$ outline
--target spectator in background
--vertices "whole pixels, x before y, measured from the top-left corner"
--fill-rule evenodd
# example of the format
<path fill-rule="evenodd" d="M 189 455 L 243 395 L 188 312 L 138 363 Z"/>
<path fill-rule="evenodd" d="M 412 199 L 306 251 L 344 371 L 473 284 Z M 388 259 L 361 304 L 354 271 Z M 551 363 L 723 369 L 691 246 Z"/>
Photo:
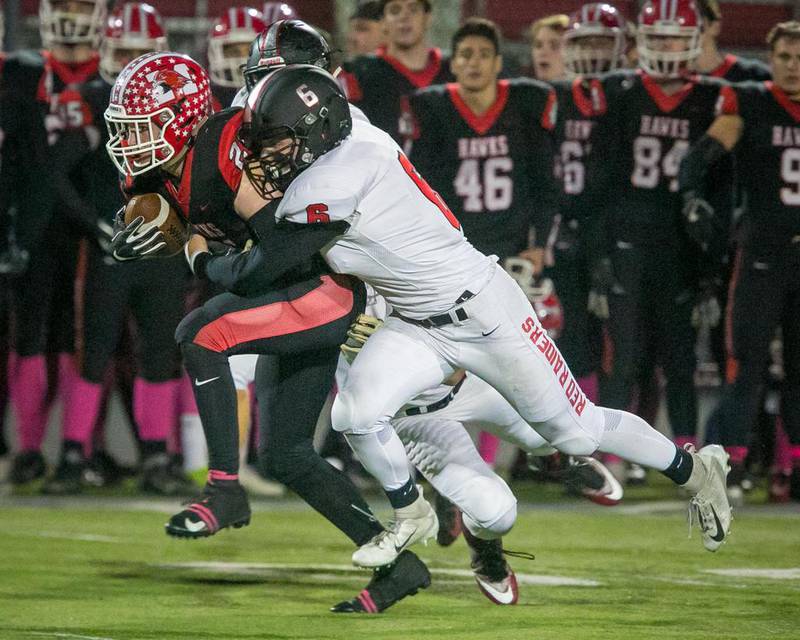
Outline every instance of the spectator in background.
<path fill-rule="evenodd" d="M 383 23 L 383 10 L 381 2 L 374 0 L 369 0 L 359 3 L 349 20 L 346 38 L 346 54 L 349 60 L 362 55 L 374 54 L 385 45 L 386 38 Z"/>
<path fill-rule="evenodd" d="M 717 0 L 698 0 L 697 5 L 703 19 L 703 32 L 701 38 L 701 53 L 696 64 L 696 70 L 703 74 L 724 79 L 730 82 L 741 82 L 749 80 L 758 81 L 769 80 L 771 76 L 769 66 L 757 60 L 742 58 L 732 54 L 723 55 L 719 50 L 717 42 L 721 32 L 721 22 L 722 14 Z"/>
<path fill-rule="evenodd" d="M 564 57 L 564 36 L 569 24 L 569 17 L 564 14 L 555 14 L 540 19 L 532 24 L 529 31 L 531 46 L 531 53 L 534 77 L 545 82 L 566 78 L 566 71 Z"/>

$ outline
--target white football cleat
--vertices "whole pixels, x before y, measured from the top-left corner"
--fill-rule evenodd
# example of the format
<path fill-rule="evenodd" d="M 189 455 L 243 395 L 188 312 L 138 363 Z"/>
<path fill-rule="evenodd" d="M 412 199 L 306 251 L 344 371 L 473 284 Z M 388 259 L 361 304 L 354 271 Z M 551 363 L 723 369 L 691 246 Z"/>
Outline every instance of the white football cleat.
<path fill-rule="evenodd" d="M 439 526 L 436 514 L 432 506 L 423 498 L 422 488 L 418 486 L 419 496 L 417 500 L 409 506 L 395 510 L 395 518 L 385 530 L 375 536 L 368 542 L 357 549 L 352 556 L 352 561 L 355 566 L 367 568 L 372 568 L 384 566 L 394 562 L 401 552 L 417 542 L 425 542 L 437 534 Z"/>
<path fill-rule="evenodd" d="M 731 510 L 726 489 L 726 479 L 730 468 L 728 464 L 728 455 L 721 445 L 707 445 L 693 455 L 695 464 L 702 463 L 706 474 L 705 480 L 696 494 L 691 498 L 689 506 L 689 523 L 691 528 L 692 521 L 695 516 L 700 528 L 704 546 L 709 551 L 716 551 L 726 539 L 729 533 L 732 516 Z"/>

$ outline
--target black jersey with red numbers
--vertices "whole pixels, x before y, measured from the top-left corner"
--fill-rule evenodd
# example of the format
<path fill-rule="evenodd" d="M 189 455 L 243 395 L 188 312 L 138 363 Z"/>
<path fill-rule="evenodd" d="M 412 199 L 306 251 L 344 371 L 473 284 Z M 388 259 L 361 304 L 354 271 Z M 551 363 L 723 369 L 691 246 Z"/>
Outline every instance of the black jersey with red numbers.
<path fill-rule="evenodd" d="M 460 96 L 457 84 L 434 86 L 416 92 L 409 97 L 412 163 L 452 209 L 463 226 L 466 237 L 481 252 L 503 258 L 527 249 L 530 226 L 536 227 L 537 244 L 544 245 L 557 207 L 558 190 L 553 177 L 554 148 L 552 135 L 556 114 L 556 96 L 552 88 L 537 80 L 498 80 L 496 101 L 484 114 L 476 115 Z"/>
<path fill-rule="evenodd" d="M 186 156 L 180 178 L 172 176 L 164 171 L 153 171 L 125 182 L 125 190 L 128 195 L 153 192 L 159 193 L 169 200 L 186 218 L 192 225 L 195 231 L 210 240 L 242 248 L 251 237 L 247 224 L 235 213 L 234 202 L 242 174 L 244 152 L 237 139 L 237 133 L 243 113 L 241 108 L 231 108 L 211 116 L 198 132 L 193 146 Z"/>
<path fill-rule="evenodd" d="M 770 81 L 763 83 L 745 83 L 736 87 L 740 112 L 744 125 L 742 136 L 735 150 L 742 185 L 747 195 L 746 229 L 749 237 L 760 242 L 783 243 L 800 235 L 800 103 L 791 100 L 787 94 Z"/>
<path fill-rule="evenodd" d="M 382 51 L 375 55 L 360 57 L 345 65 L 341 78 L 350 102 L 359 107 L 369 119 L 371 123 L 390 134 L 398 143 L 402 143 L 403 134 L 400 130 L 401 126 L 402 99 L 417 90 L 432 85 L 444 84 L 453 80 L 448 61 L 442 57 L 440 49 L 430 49 L 428 63 L 425 68 L 414 72 L 399 61 Z"/>
<path fill-rule="evenodd" d="M 608 161 L 614 164 L 616 190 L 608 207 L 609 227 L 617 240 L 646 244 L 673 245 L 684 238 L 677 178 L 680 163 L 692 143 L 703 135 L 718 114 L 735 114 L 737 110 L 735 93 L 729 85 L 716 79 L 705 77 L 696 77 L 689 80 L 675 93 L 668 95 L 652 77 L 640 72 L 635 74 L 617 73 L 605 77 L 604 84 L 608 105 L 608 117 L 612 122 L 615 145 L 606 156 Z"/>
<path fill-rule="evenodd" d="M 732 54 L 728 54 L 724 58 L 721 64 L 707 75 L 725 80 L 732 83 L 737 83 L 747 81 L 765 81 L 771 79 L 771 72 L 768 65 L 758 60 L 739 57 Z"/>

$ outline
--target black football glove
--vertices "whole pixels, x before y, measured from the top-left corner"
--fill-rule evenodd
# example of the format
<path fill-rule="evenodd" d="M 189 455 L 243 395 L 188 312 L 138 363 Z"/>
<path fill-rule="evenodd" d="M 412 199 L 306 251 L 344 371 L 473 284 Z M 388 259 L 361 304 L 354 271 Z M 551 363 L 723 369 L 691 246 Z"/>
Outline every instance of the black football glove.
<path fill-rule="evenodd" d="M 121 262 L 139 259 L 158 257 L 158 253 L 166 246 L 163 234 L 158 227 L 153 226 L 146 230 L 140 231 L 144 218 L 139 216 L 121 229 L 117 230 L 111 241 L 110 248 L 114 259 Z M 118 229 L 119 217 L 115 223 L 115 229 Z"/>
<path fill-rule="evenodd" d="M 688 191 L 682 194 L 683 206 L 682 210 L 686 232 L 699 247 L 705 251 L 718 233 L 715 225 L 715 211 L 712 205 L 706 200 L 693 191 Z"/>
<path fill-rule="evenodd" d="M 718 293 L 721 283 L 714 279 L 704 279 L 700 283 L 698 292 L 692 314 L 692 325 L 698 329 L 718 327 L 722 314 L 718 298 Z"/>

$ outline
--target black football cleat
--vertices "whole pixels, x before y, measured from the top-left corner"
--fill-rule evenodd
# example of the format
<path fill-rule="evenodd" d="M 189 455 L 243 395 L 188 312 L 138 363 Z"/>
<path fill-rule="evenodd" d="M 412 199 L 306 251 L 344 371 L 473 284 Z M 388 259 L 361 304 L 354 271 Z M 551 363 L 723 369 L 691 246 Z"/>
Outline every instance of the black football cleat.
<path fill-rule="evenodd" d="M 367 586 L 353 599 L 341 602 L 330 609 L 333 613 L 357 613 L 376 614 L 384 611 L 407 596 L 413 596 L 421 589 L 427 588 L 431 583 L 430 574 L 426 566 L 412 551 L 404 550 L 392 564 L 374 569 L 372 578 Z"/>
<path fill-rule="evenodd" d="M 83 472 L 83 483 L 88 486 L 99 488 L 115 486 L 120 484 L 126 478 L 135 475 L 135 470 L 120 465 L 113 457 L 103 450 L 96 450 L 89 459 Z"/>
<path fill-rule="evenodd" d="M 444 547 L 452 545 L 461 534 L 462 530 L 462 524 L 461 511 L 451 502 L 437 492 L 435 494 L 434 505 L 439 524 L 439 527 L 436 538 L 439 545 Z"/>
<path fill-rule="evenodd" d="M 46 466 L 44 458 L 40 451 L 25 451 L 19 453 L 14 457 L 9 475 L 8 480 L 12 485 L 24 485 L 45 476 L 46 472 Z"/>
<path fill-rule="evenodd" d="M 237 480 L 208 480 L 199 498 L 187 504 L 185 509 L 172 516 L 165 526 L 166 533 L 171 536 L 185 538 L 198 538 L 210 536 L 227 527 L 240 528 L 250 524 L 251 511 L 246 493 Z"/>
<path fill-rule="evenodd" d="M 47 479 L 42 487 L 42 493 L 48 495 L 74 495 L 82 492 L 82 477 L 86 464 L 81 445 L 66 445 L 55 473 Z"/>
<path fill-rule="evenodd" d="M 478 587 L 482 594 L 493 603 L 499 605 L 514 605 L 518 603 L 519 593 L 517 580 L 514 572 L 506 561 L 505 556 L 510 556 L 533 560 L 534 556 L 528 553 L 509 551 L 503 549 L 502 539 L 486 540 L 478 539 L 465 528 L 464 535 L 470 549 L 472 570 Z"/>
<path fill-rule="evenodd" d="M 586 456 L 570 456 L 564 478 L 565 487 L 568 494 L 583 496 L 595 503 L 605 506 L 613 506 L 619 504 L 624 494 L 623 487 L 607 467 L 597 459 Z"/>
<path fill-rule="evenodd" d="M 157 453 L 149 456 L 143 461 L 139 483 L 140 490 L 148 494 L 167 496 L 188 496 L 197 491 L 197 486 L 178 470 L 174 466 L 166 453 Z"/>

